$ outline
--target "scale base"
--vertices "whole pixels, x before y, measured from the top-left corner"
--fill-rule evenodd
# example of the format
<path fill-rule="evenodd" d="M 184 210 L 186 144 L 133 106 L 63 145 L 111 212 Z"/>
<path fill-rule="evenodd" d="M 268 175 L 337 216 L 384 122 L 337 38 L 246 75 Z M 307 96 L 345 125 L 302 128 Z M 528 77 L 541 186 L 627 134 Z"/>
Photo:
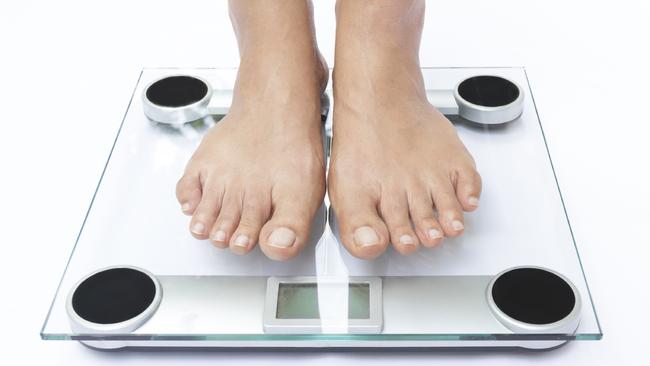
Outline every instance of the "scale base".
<path fill-rule="evenodd" d="M 465 349 L 488 350 L 503 350 L 522 349 L 530 351 L 550 351 L 563 346 L 570 341 L 565 340 L 533 341 L 507 341 L 491 340 L 489 341 L 433 341 L 419 342 L 407 341 L 403 343 L 391 341 L 356 342 L 352 344 L 348 341 L 323 341 L 316 345 L 312 343 L 308 345 L 303 342 L 284 341 L 273 344 L 267 341 L 250 342 L 194 341 L 78 341 L 83 345 L 95 350 L 101 351 L 154 350 L 162 348 L 169 350 L 183 350 L 194 351 L 199 349 L 225 351 L 231 350 L 259 351 L 303 350 L 330 351 L 360 351 L 369 350 L 373 352 L 382 351 L 398 351 L 415 350 L 419 351 L 434 350 Z"/>

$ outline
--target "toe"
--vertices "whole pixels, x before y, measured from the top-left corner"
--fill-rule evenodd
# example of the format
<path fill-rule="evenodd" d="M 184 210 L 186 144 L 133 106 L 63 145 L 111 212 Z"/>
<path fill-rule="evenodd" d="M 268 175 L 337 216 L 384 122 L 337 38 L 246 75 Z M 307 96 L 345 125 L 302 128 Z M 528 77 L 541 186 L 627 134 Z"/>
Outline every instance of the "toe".
<path fill-rule="evenodd" d="M 396 192 L 384 194 L 381 200 L 379 209 L 382 217 L 389 231 L 391 243 L 396 250 L 402 254 L 408 255 L 418 250 L 419 242 L 418 238 L 413 230 L 410 219 L 406 193 Z"/>
<path fill-rule="evenodd" d="M 218 247 L 224 248 L 228 247 L 231 240 L 232 234 L 239 223 L 241 217 L 242 207 L 242 193 L 240 192 L 226 189 L 220 211 L 211 231 L 210 238 L 213 244 Z"/>
<path fill-rule="evenodd" d="M 434 247 L 442 243 L 444 237 L 444 233 L 435 215 L 434 206 L 431 196 L 426 189 L 420 188 L 413 188 L 408 197 L 408 202 L 411 219 L 416 230 L 419 239 L 422 245 L 429 248 Z"/>
<path fill-rule="evenodd" d="M 203 240 L 208 238 L 209 231 L 216 219 L 220 210 L 222 201 L 222 194 L 223 192 L 217 184 L 212 182 L 208 181 L 203 190 L 203 194 L 200 201 L 194 210 L 192 218 L 190 222 L 190 232 L 195 238 Z"/>
<path fill-rule="evenodd" d="M 230 240 L 229 246 L 232 251 L 238 254 L 244 254 L 249 252 L 258 242 L 261 228 L 268 218 L 270 214 L 270 195 L 263 194 L 258 190 L 247 190 L 243 198 L 242 213 L 237 227 Z"/>
<path fill-rule="evenodd" d="M 481 194 L 482 184 L 481 178 L 476 169 L 470 166 L 459 170 L 455 189 L 458 200 L 462 206 L 463 209 L 468 212 L 474 210 L 478 207 L 480 194 Z"/>
<path fill-rule="evenodd" d="M 260 234 L 260 247 L 266 256 L 274 260 L 286 260 L 294 257 L 301 252 L 306 244 L 309 237 L 311 223 L 318 206 L 317 204 L 310 204 L 310 202 L 321 201 L 315 199 L 307 194 L 296 196 L 295 192 L 299 192 L 299 190 L 294 190 L 281 193 L 274 193 L 273 201 L 274 203 L 273 212 L 270 219 L 263 227 Z"/>
<path fill-rule="evenodd" d="M 186 172 L 177 183 L 176 188 L 176 193 L 177 199 L 181 207 L 182 212 L 188 215 L 192 215 L 201 200 L 202 194 L 202 188 L 199 173 L 194 171 L 192 172 Z"/>
<path fill-rule="evenodd" d="M 385 251 L 389 240 L 389 234 L 385 224 L 380 217 L 377 208 L 376 201 L 365 193 L 348 190 L 347 193 L 332 201 L 332 206 L 338 219 L 340 237 L 343 243 L 351 254 L 359 258 L 366 259 L 376 258 Z"/>
<path fill-rule="evenodd" d="M 440 180 L 439 184 L 435 184 L 432 190 L 433 201 L 438 214 L 438 219 L 446 236 L 451 237 L 455 237 L 463 233 L 464 228 L 462 208 L 457 198 L 453 187 L 450 180 Z"/>

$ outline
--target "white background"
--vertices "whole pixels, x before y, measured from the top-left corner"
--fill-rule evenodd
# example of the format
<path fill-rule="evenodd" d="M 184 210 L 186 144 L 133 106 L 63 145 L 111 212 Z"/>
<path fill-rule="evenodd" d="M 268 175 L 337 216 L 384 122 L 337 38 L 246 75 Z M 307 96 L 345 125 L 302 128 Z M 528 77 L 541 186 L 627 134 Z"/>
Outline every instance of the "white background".
<path fill-rule="evenodd" d="M 77 1 L 3 1 L 0 5 L 0 247 L 0 278 L 2 289 L 0 304 L 0 364 L 15 364 L 211 364 L 235 361 L 245 364 L 342 363 L 367 364 L 424 363 L 530 364 L 645 364 L 650 343 L 650 285 L 649 193 L 650 121 L 648 114 L 650 3 L 642 1 L 429 1 L 421 53 L 422 66 L 526 66 L 596 305 L 605 335 L 601 342 L 575 342 L 552 352 L 359 352 L 95 352 L 73 342 L 40 341 L 39 331 L 141 68 L 148 66 L 237 66 L 238 56 L 224 1 Z M 316 28 L 321 49 L 329 63 L 333 60 L 334 24 L 333 1 L 316 1 Z"/>

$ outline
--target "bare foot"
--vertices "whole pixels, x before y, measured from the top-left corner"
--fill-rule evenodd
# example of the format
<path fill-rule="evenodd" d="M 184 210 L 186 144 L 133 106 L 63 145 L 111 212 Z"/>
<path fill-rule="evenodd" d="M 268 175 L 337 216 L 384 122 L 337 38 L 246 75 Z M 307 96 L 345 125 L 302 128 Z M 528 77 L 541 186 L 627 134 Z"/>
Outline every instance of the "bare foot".
<path fill-rule="evenodd" d="M 198 239 L 210 239 L 216 247 L 227 248 L 238 254 L 246 254 L 259 242 L 263 252 L 272 259 L 285 260 L 297 255 L 304 246 L 308 237 L 313 216 L 322 203 L 325 187 L 325 178 L 320 113 L 320 96 L 327 82 L 327 68 L 316 47 L 307 13 L 284 21 L 295 12 L 311 11 L 303 3 L 279 4 L 261 9 L 246 2 L 232 2 L 231 13 L 240 45 L 241 62 L 230 113 L 209 131 L 194 154 L 177 186 L 177 197 L 184 213 L 191 215 L 190 232 Z M 246 25 L 255 16 L 254 26 Z M 286 42 L 286 37 L 293 37 L 291 42 Z M 273 27 L 272 31 L 263 27 Z"/>
<path fill-rule="evenodd" d="M 403 19 L 402 9 L 365 9 L 366 18 L 359 15 L 352 17 L 356 21 L 348 23 L 348 17 L 370 3 L 348 2 L 337 7 L 339 17 L 334 78 L 334 122 L 332 154 L 328 181 L 331 201 L 339 222 L 341 239 L 352 255 L 367 259 L 376 257 L 384 252 L 390 242 L 399 253 L 408 254 L 415 252 L 419 246 L 432 247 L 438 245 L 445 236 L 454 237 L 460 235 L 464 230 L 463 211 L 471 211 L 477 208 L 481 189 L 481 179 L 475 168 L 474 161 L 459 138 L 453 125 L 427 101 L 417 56 L 418 40 L 408 39 L 419 36 L 418 30 L 381 32 L 374 28 L 403 23 L 417 28 L 418 20 Z M 406 39 L 393 40 L 385 34 L 398 34 Z"/>

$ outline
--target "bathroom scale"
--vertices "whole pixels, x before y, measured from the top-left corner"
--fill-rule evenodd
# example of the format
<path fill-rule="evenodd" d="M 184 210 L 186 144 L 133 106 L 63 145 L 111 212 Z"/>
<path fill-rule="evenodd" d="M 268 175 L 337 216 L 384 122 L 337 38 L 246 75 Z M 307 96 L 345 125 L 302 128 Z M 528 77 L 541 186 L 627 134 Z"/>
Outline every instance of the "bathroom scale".
<path fill-rule="evenodd" d="M 602 334 L 525 70 L 517 67 L 498 68 L 423 68 L 428 100 L 448 116 L 471 153 L 484 180 L 480 209 L 466 214 L 464 235 L 445 239 L 443 245 L 404 256 L 390 248 L 374 261 L 352 257 L 338 240 L 337 220 L 326 198 L 313 221 L 309 243 L 296 258 L 283 262 L 270 260 L 257 248 L 243 257 L 192 237 L 188 230 L 189 217 L 183 214 L 175 197 L 175 185 L 202 136 L 229 111 L 237 69 L 206 69 L 149 68 L 142 70 L 40 334 L 44 340 L 74 340 L 97 349 L 174 347 L 233 348 L 368 348 L 519 347 L 529 349 L 551 349 L 573 340 L 600 340 Z M 331 138 L 331 89 L 322 95 L 322 118 L 326 156 Z"/>

